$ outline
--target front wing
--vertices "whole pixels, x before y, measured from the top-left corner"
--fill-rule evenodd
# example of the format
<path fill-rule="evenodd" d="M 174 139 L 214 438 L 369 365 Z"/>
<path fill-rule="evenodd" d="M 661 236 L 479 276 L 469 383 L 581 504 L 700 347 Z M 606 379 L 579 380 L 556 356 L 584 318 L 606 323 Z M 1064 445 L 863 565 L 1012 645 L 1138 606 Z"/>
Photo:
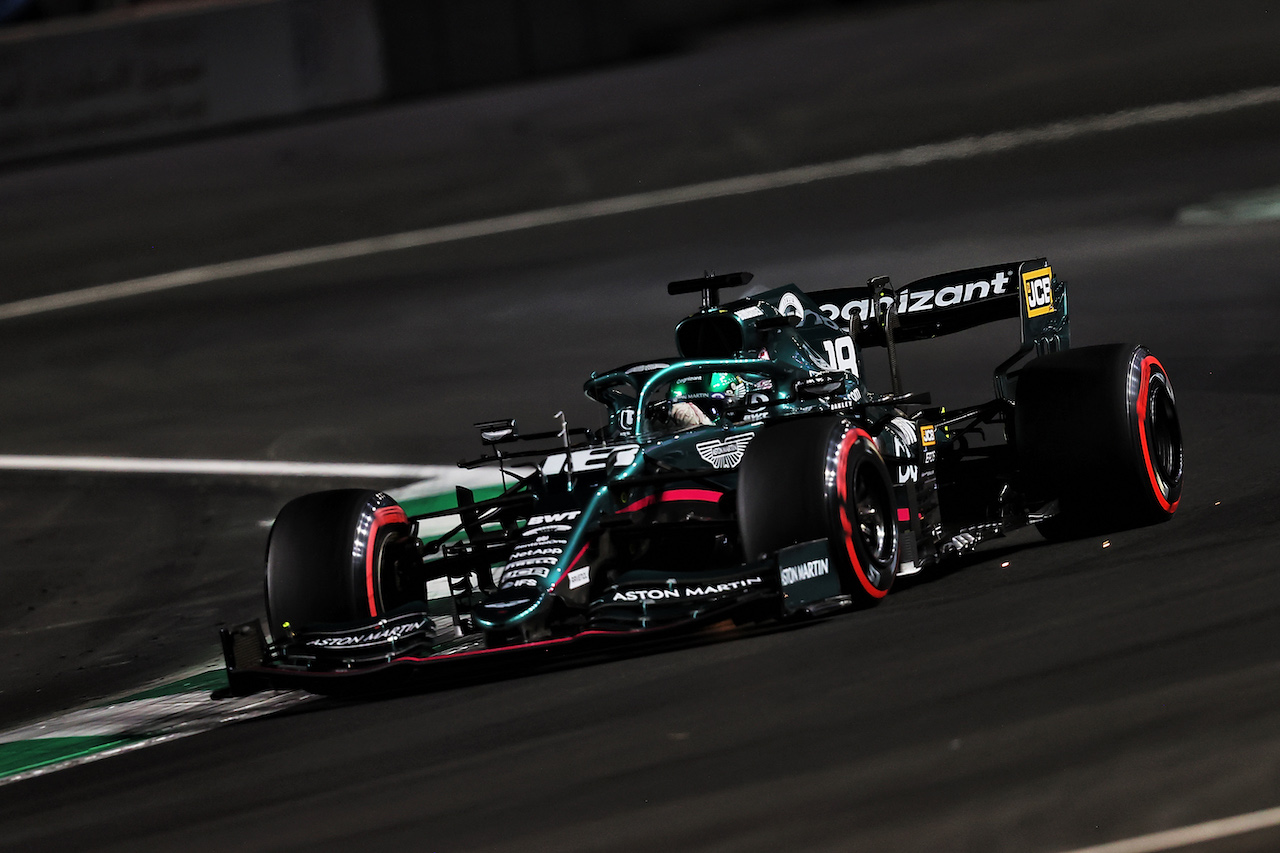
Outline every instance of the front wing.
<path fill-rule="evenodd" d="M 712 585 L 703 584 L 692 591 L 707 594 L 681 597 L 680 583 L 630 583 L 609 586 L 598 596 L 595 618 L 567 635 L 489 647 L 483 633 L 465 630 L 467 620 L 418 608 L 357 624 L 329 626 L 277 640 L 269 638 L 258 620 L 220 631 L 230 695 L 245 695 L 264 689 L 297 689 L 334 694 L 404 688 L 427 679 L 433 686 L 589 658 L 639 652 L 679 637 L 697 637 L 708 629 L 730 628 L 730 620 L 761 622 L 799 615 L 818 616 L 849 605 L 830 568 L 826 541 L 819 540 L 785 549 L 766 560 L 744 566 Z"/>

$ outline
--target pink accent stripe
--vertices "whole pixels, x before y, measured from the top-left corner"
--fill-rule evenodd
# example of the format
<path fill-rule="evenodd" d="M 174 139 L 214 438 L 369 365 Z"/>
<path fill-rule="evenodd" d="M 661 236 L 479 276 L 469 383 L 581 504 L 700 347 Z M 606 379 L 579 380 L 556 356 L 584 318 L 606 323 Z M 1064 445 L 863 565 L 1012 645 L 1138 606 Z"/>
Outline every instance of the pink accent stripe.
<path fill-rule="evenodd" d="M 450 654 L 441 654 L 428 657 L 408 656 L 396 657 L 377 668 L 383 668 L 388 665 L 401 662 L 420 663 L 440 661 L 530 649 L 551 647 L 575 642 L 590 637 L 619 637 L 646 634 L 668 630 L 671 626 L 637 629 L 626 631 L 587 630 L 573 636 L 493 648 L 478 649 Z M 306 673 L 310 675 L 323 676 L 335 675 L 342 676 L 349 673 Z M 361 671 L 352 671 L 353 675 Z"/>
<path fill-rule="evenodd" d="M 406 656 L 396 657 L 387 663 L 406 662 L 418 663 L 432 661 L 439 661 L 486 655 L 511 650 L 537 648 L 544 648 L 572 642 L 593 632 L 586 632 L 570 637 L 560 638 L 504 647 L 479 649 L 447 654 L 435 655 L 428 657 Z"/>
<path fill-rule="evenodd" d="M 618 513 L 624 513 L 636 511 L 660 502 L 685 501 L 694 501 L 718 503 L 725 494 L 717 491 L 701 489 L 678 489 L 666 491 L 660 494 L 647 496 L 619 510 Z"/>
<path fill-rule="evenodd" d="M 559 580 L 553 586 L 557 586 L 565 581 L 569 576 L 570 571 L 575 567 L 582 558 L 588 549 L 589 544 L 583 546 L 567 567 Z"/>

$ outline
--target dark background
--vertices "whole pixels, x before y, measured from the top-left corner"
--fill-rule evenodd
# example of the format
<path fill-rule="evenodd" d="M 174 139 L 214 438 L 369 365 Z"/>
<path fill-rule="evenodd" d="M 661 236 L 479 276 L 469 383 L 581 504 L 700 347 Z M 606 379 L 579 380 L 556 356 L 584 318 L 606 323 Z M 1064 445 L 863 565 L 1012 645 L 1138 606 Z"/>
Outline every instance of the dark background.
<path fill-rule="evenodd" d="M 1276 540 L 1277 290 L 1275 221 L 1181 225 L 1179 210 L 1280 187 L 1280 106 L 1268 105 L 963 160 L 576 223 L 211 284 L 4 322 L 0 348 L 0 452 L 449 463 L 476 450 L 471 421 L 507 415 L 538 429 L 561 407 L 582 424 L 596 416 L 578 389 L 591 370 L 670 351 L 672 324 L 695 304 L 665 295 L 664 282 L 713 270 L 751 269 L 761 284 L 821 288 L 1044 255 L 1071 284 L 1073 343 L 1140 340 L 1160 355 L 1173 377 L 1188 447 L 1183 507 L 1168 525 L 1050 547 L 1031 530 L 996 545 L 963 569 L 903 585 L 878 608 L 796 630 L 548 674 L 260 720 L 0 789 L 0 828 L 14 849 L 338 849 L 403 846 L 427 849 L 1060 850 L 1273 806 L 1280 800 Z M 1267 3 L 950 2 L 824 8 L 704 33 L 673 52 L 581 74 L 394 104 L 285 126 L 15 167 L 0 174 L 0 295 L 5 301 L 241 257 L 814 162 L 1280 83 L 1280 14 Z M 281 503 L 320 481 L 0 473 L 0 719 L 7 724 L 77 705 L 214 658 L 217 625 L 258 613 L 265 526 Z M 906 384 L 958 405 L 990 394 L 989 369 L 1013 348 L 1017 331 L 1003 326 L 920 346 L 905 361 Z M 1268 849 L 1266 834 L 1203 849 Z"/>

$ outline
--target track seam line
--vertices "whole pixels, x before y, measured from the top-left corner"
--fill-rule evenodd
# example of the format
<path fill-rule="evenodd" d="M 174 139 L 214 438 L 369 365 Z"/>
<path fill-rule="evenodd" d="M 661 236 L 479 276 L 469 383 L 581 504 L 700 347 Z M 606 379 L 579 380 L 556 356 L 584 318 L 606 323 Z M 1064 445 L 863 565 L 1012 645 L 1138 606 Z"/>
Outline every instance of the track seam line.
<path fill-rule="evenodd" d="M 0 321 L 205 283 L 548 226 L 801 185 L 814 182 L 967 159 L 1027 147 L 1163 123 L 1213 115 L 1280 102 L 1280 86 L 1266 86 L 1211 97 L 1127 109 L 1116 112 L 928 144 L 827 162 L 507 215 L 229 261 L 0 304 Z"/>

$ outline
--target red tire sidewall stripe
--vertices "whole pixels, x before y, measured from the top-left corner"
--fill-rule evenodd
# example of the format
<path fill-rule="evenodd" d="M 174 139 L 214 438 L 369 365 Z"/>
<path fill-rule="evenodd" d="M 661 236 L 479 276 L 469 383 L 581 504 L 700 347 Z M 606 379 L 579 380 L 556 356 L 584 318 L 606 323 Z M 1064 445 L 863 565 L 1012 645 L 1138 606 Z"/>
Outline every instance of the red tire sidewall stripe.
<path fill-rule="evenodd" d="M 365 564 L 366 588 L 369 612 L 370 618 L 379 616 L 377 607 L 375 583 L 375 553 L 378 534 L 381 528 L 390 524 L 409 522 L 403 509 L 397 505 L 393 505 L 375 510 L 365 546 Z"/>
<path fill-rule="evenodd" d="M 1165 496 L 1159 485 L 1159 479 L 1154 470 L 1147 439 L 1146 418 L 1148 410 L 1149 389 L 1153 368 L 1158 368 L 1162 375 L 1167 376 L 1163 366 L 1154 355 L 1146 355 L 1141 364 L 1141 378 L 1137 404 L 1137 410 L 1140 442 L 1149 483 L 1153 493 L 1163 510 L 1171 514 L 1176 510 L 1179 501 L 1175 500 L 1171 503 Z"/>
<path fill-rule="evenodd" d="M 860 428 L 852 428 L 845 432 L 838 453 L 837 480 L 837 488 L 839 519 L 844 536 L 845 549 L 856 577 L 867 594 L 877 599 L 887 596 L 888 589 L 878 589 L 868 578 L 856 551 L 852 524 L 848 512 L 848 489 L 847 478 L 848 462 L 852 448 L 860 438 L 872 442 L 870 435 Z"/>

